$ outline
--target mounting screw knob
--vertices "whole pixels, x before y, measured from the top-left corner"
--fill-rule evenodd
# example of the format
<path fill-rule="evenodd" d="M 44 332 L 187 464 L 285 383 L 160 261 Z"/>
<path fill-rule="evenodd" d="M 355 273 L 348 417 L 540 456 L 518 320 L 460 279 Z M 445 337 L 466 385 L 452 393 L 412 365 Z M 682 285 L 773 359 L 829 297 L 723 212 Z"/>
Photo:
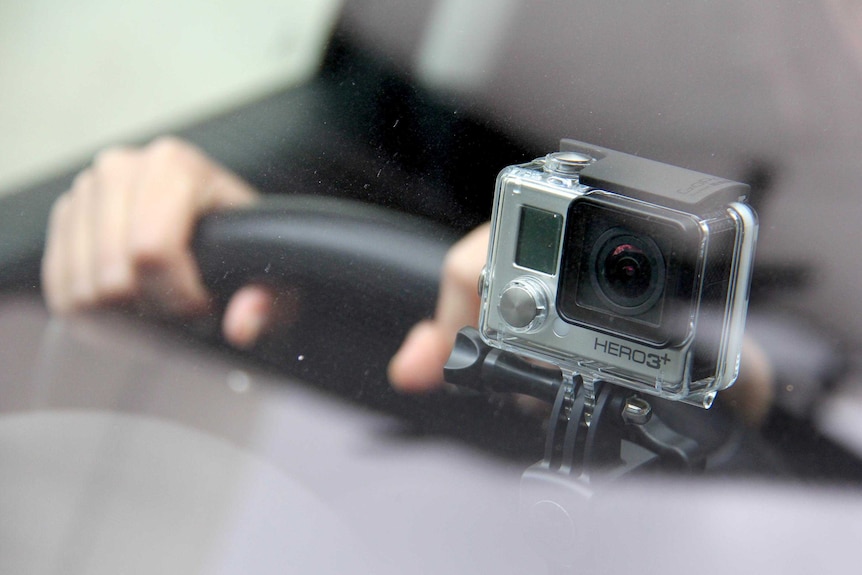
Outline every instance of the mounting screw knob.
<path fill-rule="evenodd" d="M 627 399 L 623 407 L 622 416 L 623 420 L 628 424 L 642 425 L 648 422 L 652 415 L 652 409 L 650 404 L 642 398 L 637 396 L 632 396 Z"/>

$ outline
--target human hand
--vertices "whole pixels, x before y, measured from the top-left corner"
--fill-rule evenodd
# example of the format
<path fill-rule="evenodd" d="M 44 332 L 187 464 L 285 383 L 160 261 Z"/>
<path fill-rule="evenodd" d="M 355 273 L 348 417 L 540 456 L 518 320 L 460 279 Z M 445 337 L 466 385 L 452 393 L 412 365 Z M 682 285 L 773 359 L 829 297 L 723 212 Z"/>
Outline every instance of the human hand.
<path fill-rule="evenodd" d="M 254 203 L 259 195 L 252 188 L 191 145 L 175 138 L 161 138 L 142 148 L 111 148 L 97 155 L 92 165 L 75 178 L 72 188 L 59 198 L 52 209 L 42 267 L 43 292 L 49 308 L 55 313 L 66 314 L 88 309 L 120 305 L 131 305 L 161 315 L 191 317 L 210 312 L 210 296 L 202 284 L 189 246 L 199 216 L 216 209 L 240 207 Z M 252 345 L 271 317 L 274 298 L 268 289 L 258 286 L 248 286 L 238 291 L 229 302 L 222 321 L 224 336 L 238 348 Z"/>
<path fill-rule="evenodd" d="M 457 333 L 463 327 L 469 325 L 476 326 L 478 322 L 480 300 L 477 291 L 478 279 L 486 260 L 491 224 L 484 224 L 471 232 L 454 245 L 447 254 L 443 268 L 437 305 L 434 318 L 418 323 L 410 332 L 399 350 L 390 362 L 388 372 L 390 381 L 396 389 L 408 392 L 421 392 L 435 390 L 443 385 L 443 368 L 453 347 Z"/>

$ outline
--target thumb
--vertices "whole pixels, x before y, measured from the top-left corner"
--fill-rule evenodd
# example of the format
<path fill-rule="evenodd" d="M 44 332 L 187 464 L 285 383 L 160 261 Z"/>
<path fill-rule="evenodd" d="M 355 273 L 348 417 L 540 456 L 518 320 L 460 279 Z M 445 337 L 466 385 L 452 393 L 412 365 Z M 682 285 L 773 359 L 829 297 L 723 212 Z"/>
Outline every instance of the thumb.
<path fill-rule="evenodd" d="M 488 225 L 482 225 L 471 232 L 449 250 L 442 271 L 439 295 L 434 319 L 420 323 L 414 327 L 390 363 L 388 373 L 390 381 L 396 389 L 408 392 L 431 391 L 443 385 L 443 370 L 459 330 L 466 325 L 476 325 L 479 314 L 480 303 L 476 288 L 478 279 L 486 258 L 490 229 Z"/>
<path fill-rule="evenodd" d="M 272 323 L 276 298 L 275 294 L 272 289 L 259 285 L 249 285 L 241 288 L 232 296 L 225 310 L 222 322 L 222 329 L 225 339 L 232 345 L 240 349 L 249 349 L 255 344 L 261 335 Z"/>
<path fill-rule="evenodd" d="M 389 364 L 388 376 L 393 386 L 400 391 L 409 392 L 423 392 L 430 391 L 442 385 L 443 379 L 443 368 L 451 351 L 452 343 L 447 332 L 437 322 L 425 321 L 414 326 L 399 350 Z"/>

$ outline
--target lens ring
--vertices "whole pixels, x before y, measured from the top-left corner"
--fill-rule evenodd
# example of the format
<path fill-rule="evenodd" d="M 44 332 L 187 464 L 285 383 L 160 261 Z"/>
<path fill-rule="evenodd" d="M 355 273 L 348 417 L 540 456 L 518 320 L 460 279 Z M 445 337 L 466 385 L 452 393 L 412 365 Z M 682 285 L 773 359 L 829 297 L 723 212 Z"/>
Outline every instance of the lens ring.
<path fill-rule="evenodd" d="M 634 233 L 623 228 L 616 227 L 603 232 L 594 244 L 590 257 L 590 280 L 596 293 L 609 309 L 621 315 L 632 316 L 641 314 L 652 308 L 663 294 L 665 285 L 665 262 L 661 250 L 652 238 Z"/>

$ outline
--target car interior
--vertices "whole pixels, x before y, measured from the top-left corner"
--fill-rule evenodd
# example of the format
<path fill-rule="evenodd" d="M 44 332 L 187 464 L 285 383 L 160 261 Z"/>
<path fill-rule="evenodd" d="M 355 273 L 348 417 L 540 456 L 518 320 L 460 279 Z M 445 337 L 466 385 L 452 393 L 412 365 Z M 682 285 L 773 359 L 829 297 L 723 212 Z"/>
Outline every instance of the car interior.
<path fill-rule="evenodd" d="M 283 86 L 225 111 L 171 128 L 266 195 L 253 209 L 211 213 L 200 220 L 191 246 L 206 285 L 222 303 L 240 286 L 259 278 L 300 295 L 298 318 L 245 352 L 230 348 L 217 332 L 218 316 L 195 322 L 157 320 L 114 309 L 66 317 L 50 316 L 41 299 L 39 273 L 50 209 L 85 163 L 16 186 L 0 197 L 0 550 L 2 571 L 40 573 L 456 572 L 486 573 L 600 571 L 728 573 L 732 570 L 796 573 L 853 569 L 854 543 L 862 529 L 862 388 L 857 351 L 862 340 L 859 300 L 857 171 L 862 164 L 862 52 L 851 27 L 862 20 L 850 2 L 828 0 L 789 8 L 780 2 L 652 2 L 614 6 L 595 2 L 449 1 L 407 4 L 386 0 L 347 0 L 340 6 L 316 71 L 300 84 Z M 655 398 L 652 406 L 669 427 L 696 441 L 706 455 L 701 473 L 658 468 L 595 484 L 589 494 L 562 478 L 539 482 L 527 471 L 542 459 L 553 423 L 549 405 L 528 408 L 508 394 L 446 389 L 427 395 L 400 394 L 387 383 L 386 365 L 412 325 L 434 313 L 442 262 L 456 240 L 490 218 L 497 172 L 557 150 L 562 138 L 571 138 L 746 183 L 760 224 L 746 329 L 769 357 L 775 383 L 770 410 L 756 423 L 744 421 L 732 400 L 719 398 L 710 410 Z"/>

